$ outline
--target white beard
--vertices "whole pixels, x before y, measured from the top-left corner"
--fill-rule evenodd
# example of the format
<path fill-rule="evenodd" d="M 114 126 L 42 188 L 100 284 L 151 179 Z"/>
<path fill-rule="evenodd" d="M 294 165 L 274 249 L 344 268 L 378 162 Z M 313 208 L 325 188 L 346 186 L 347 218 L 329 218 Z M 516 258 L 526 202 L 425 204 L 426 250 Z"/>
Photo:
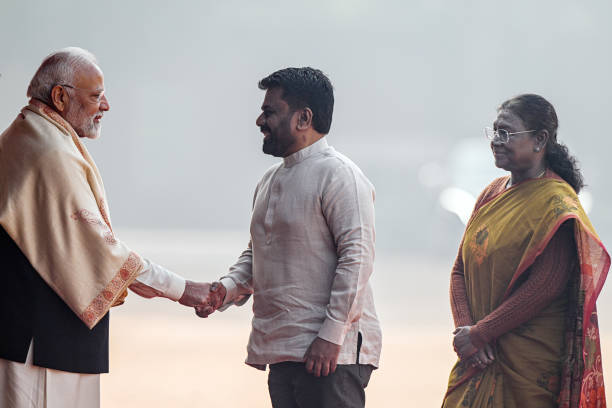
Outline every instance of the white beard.
<path fill-rule="evenodd" d="M 76 113 L 71 112 L 66 115 L 66 119 L 71 125 L 79 137 L 85 138 L 96 139 L 100 136 L 101 130 L 101 124 L 94 122 L 94 118 L 100 113 L 97 113 L 85 119 L 82 119 L 84 115 L 80 107 Z"/>

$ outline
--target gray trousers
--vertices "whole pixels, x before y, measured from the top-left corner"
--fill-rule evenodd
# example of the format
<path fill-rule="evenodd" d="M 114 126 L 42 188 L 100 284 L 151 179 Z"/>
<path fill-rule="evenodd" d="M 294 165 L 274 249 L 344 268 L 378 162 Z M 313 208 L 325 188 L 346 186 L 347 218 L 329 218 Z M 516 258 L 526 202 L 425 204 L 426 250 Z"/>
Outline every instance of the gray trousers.
<path fill-rule="evenodd" d="M 326 376 L 316 377 L 306 371 L 304 363 L 292 362 L 284 362 L 270 365 L 270 370 L 268 380 L 269 391 L 273 408 L 365 408 L 365 389 L 369 381 L 373 369 L 371 365 L 356 364 L 338 365 L 335 373 Z"/>

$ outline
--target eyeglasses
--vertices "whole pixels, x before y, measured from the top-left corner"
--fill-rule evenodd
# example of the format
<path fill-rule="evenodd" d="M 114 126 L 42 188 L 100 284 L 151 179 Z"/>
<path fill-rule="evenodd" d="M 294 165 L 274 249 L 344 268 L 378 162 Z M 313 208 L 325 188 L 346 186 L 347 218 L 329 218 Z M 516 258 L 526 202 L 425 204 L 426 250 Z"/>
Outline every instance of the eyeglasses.
<path fill-rule="evenodd" d="M 491 141 L 498 141 L 505 144 L 509 142 L 511 136 L 518 134 L 528 133 L 530 132 L 534 132 L 537 130 L 531 130 L 516 132 L 509 132 L 504 129 L 499 129 L 495 130 L 489 127 L 485 127 L 484 132 L 487 139 Z"/>
<path fill-rule="evenodd" d="M 102 100 L 104 96 L 104 90 L 101 91 L 84 88 L 76 87 L 69 84 L 56 84 L 63 87 L 92 92 L 96 93 L 95 94 L 90 96 L 95 99 L 96 103 L 100 103 Z"/>

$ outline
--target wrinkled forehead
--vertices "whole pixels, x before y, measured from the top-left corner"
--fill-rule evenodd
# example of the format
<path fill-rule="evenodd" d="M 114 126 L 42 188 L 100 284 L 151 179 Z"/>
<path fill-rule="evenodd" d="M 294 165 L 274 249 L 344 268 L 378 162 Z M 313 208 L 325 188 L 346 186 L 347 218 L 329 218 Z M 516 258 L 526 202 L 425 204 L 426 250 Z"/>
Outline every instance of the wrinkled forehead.
<path fill-rule="evenodd" d="M 74 86 L 81 88 L 88 89 L 104 89 L 104 77 L 102 72 L 100 68 L 93 64 L 89 64 L 78 67 L 75 73 L 74 82 Z"/>

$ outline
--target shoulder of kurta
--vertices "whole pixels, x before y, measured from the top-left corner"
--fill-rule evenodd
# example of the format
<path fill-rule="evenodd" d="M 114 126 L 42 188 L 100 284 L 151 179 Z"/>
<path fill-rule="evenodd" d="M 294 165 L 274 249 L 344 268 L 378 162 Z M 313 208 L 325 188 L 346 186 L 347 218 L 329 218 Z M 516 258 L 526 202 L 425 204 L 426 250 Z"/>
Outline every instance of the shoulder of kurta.
<path fill-rule="evenodd" d="M 281 162 L 276 163 L 268 168 L 264 173 L 260 181 L 260 184 L 271 177 L 277 169 L 281 167 L 283 164 L 282 160 Z"/>
<path fill-rule="evenodd" d="M 323 152 L 323 153 L 318 160 L 317 165 L 318 168 L 333 172 L 341 168 L 345 168 L 361 172 L 357 165 L 350 159 L 342 154 L 338 152 L 334 149 L 330 147 L 330 148 Z"/>
<path fill-rule="evenodd" d="M 361 170 L 351 159 L 332 149 L 330 151 L 326 152 L 318 165 L 324 174 L 324 178 L 330 181 L 343 179 L 351 183 L 356 183 L 366 187 L 374 192 L 374 186 Z"/>

